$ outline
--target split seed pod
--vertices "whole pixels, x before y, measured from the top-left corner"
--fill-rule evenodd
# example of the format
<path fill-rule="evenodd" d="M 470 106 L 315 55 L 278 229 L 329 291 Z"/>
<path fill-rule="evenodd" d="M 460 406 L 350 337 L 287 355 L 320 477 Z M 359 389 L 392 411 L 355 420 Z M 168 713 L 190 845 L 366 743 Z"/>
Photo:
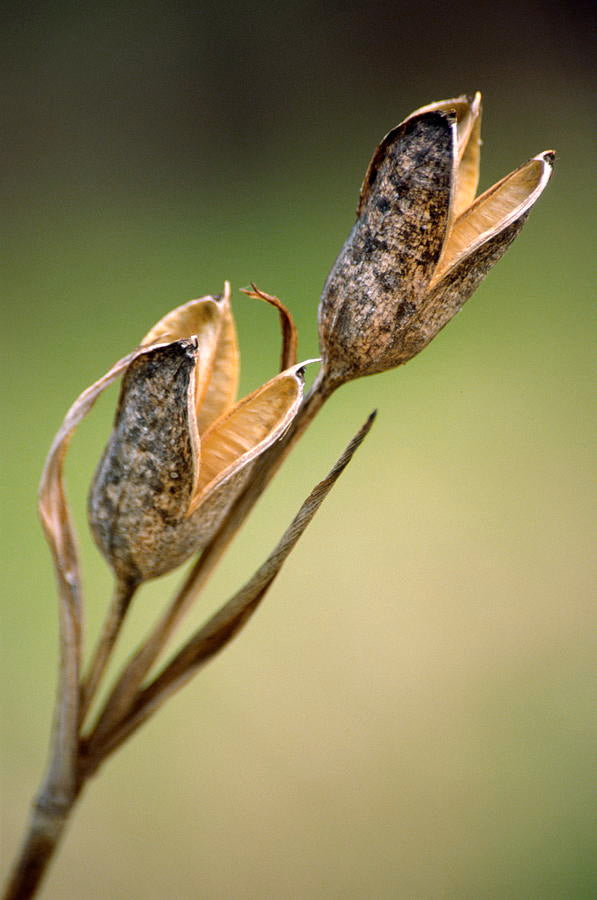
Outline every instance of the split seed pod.
<path fill-rule="evenodd" d="M 207 296 L 179 307 L 160 320 L 141 343 L 146 348 L 130 364 L 125 372 L 113 431 L 93 481 L 89 501 L 89 521 L 97 543 L 120 580 L 138 582 L 167 573 L 207 544 L 252 474 L 252 463 L 287 430 L 298 410 L 303 394 L 303 365 L 294 364 L 236 404 L 239 362 L 237 343 L 227 289 L 223 298 Z"/>
<path fill-rule="evenodd" d="M 554 151 L 546 151 L 529 160 L 475 200 L 479 176 L 481 99 L 478 93 L 473 97 L 463 96 L 422 107 L 387 134 L 374 154 L 362 184 L 355 224 L 324 285 L 319 311 L 320 344 L 325 374 L 333 386 L 357 377 L 377 373 L 404 363 L 422 350 L 459 310 L 521 230 L 529 212 L 551 178 Z"/>

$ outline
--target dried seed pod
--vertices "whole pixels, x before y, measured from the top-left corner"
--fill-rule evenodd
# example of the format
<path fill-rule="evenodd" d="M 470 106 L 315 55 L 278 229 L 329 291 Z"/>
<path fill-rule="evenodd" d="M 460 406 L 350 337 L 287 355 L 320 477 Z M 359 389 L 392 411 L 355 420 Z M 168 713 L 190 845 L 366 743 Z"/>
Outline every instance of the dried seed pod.
<path fill-rule="evenodd" d="M 89 518 L 94 538 L 121 581 L 137 582 L 165 574 L 207 544 L 250 477 L 254 460 L 285 433 L 302 400 L 304 363 L 292 366 L 237 403 L 233 403 L 238 379 L 238 355 L 227 290 L 223 298 L 205 297 L 181 306 L 164 317 L 145 337 L 144 348 L 126 369 L 113 431 L 95 477 L 89 498 Z"/>
<path fill-rule="evenodd" d="M 179 563 L 179 548 L 176 533 L 185 517 L 196 480 L 197 430 L 193 404 L 197 341 L 181 340 L 150 350 L 131 363 L 124 377 L 113 431 L 93 482 L 89 500 L 89 518 L 97 544 L 122 580 L 141 581 L 150 574 L 169 570 Z"/>
<path fill-rule="evenodd" d="M 539 154 L 474 201 L 479 176 L 481 101 L 479 94 L 435 103 L 418 110 L 385 137 L 374 154 L 361 189 L 356 222 L 324 285 L 319 311 L 320 344 L 325 374 L 330 384 L 337 385 L 357 376 L 374 374 L 404 363 L 422 350 L 459 309 L 518 234 L 530 210 L 550 179 L 554 157 L 552 150 Z"/>

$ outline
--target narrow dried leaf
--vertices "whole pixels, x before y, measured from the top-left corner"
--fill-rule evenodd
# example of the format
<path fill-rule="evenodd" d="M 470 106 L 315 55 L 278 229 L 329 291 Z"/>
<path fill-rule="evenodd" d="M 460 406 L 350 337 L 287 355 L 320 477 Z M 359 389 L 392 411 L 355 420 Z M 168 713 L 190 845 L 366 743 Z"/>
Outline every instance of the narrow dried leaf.
<path fill-rule="evenodd" d="M 281 437 L 292 421 L 301 402 L 304 381 L 303 372 L 306 362 L 278 375 L 242 400 L 227 414 L 216 421 L 201 438 L 201 465 L 198 485 L 187 512 L 189 517 L 210 494 L 239 472 L 273 443 Z"/>
<path fill-rule="evenodd" d="M 551 176 L 554 156 L 552 151 L 546 151 L 527 162 L 501 180 L 478 198 L 473 205 L 454 222 L 438 267 L 433 279 L 432 286 L 437 285 L 449 270 L 467 256 L 474 254 L 478 247 L 509 226 L 528 211 L 536 201 L 546 186 Z"/>
<path fill-rule="evenodd" d="M 297 361 L 297 345 L 298 341 L 296 327 L 292 315 L 285 305 L 277 297 L 268 294 L 262 291 L 252 282 L 251 290 L 242 289 L 243 293 L 250 297 L 263 300 L 272 305 L 278 310 L 280 317 L 280 322 L 282 334 L 282 344 L 280 370 L 283 371 L 295 365 Z"/>
<path fill-rule="evenodd" d="M 89 746 L 91 764 L 94 769 L 134 731 L 150 717 L 167 698 L 189 681 L 196 671 L 224 647 L 246 624 L 263 599 L 288 556 L 338 478 L 370 430 L 376 415 L 375 411 L 352 440 L 325 479 L 319 482 L 302 505 L 298 513 L 271 554 L 246 585 L 235 595 L 190 639 L 156 678 L 138 696 L 128 715 L 114 724 L 112 729 L 93 736 Z"/>

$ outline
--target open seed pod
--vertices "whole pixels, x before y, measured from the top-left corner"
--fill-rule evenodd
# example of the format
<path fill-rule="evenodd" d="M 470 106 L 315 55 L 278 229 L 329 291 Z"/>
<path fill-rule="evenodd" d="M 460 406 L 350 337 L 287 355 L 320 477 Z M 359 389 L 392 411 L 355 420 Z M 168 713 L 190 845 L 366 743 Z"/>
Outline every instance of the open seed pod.
<path fill-rule="evenodd" d="M 141 581 L 166 573 L 206 545 L 250 477 L 253 462 L 287 430 L 298 410 L 303 394 L 303 364 L 291 366 L 235 404 L 238 380 L 239 358 L 228 288 L 222 298 L 207 296 L 178 307 L 154 326 L 141 343 L 146 349 L 126 368 L 114 428 L 94 479 L 89 497 L 89 520 L 97 543 L 121 580 Z"/>
<path fill-rule="evenodd" d="M 554 158 L 553 150 L 536 155 L 475 200 L 479 176 L 481 99 L 478 93 L 473 97 L 463 96 L 422 107 L 389 132 L 375 151 L 362 185 L 355 224 L 324 285 L 319 311 L 320 346 L 327 380 L 333 384 L 382 371 L 404 363 L 420 352 L 458 311 L 518 234 L 530 210 L 550 180 Z"/>

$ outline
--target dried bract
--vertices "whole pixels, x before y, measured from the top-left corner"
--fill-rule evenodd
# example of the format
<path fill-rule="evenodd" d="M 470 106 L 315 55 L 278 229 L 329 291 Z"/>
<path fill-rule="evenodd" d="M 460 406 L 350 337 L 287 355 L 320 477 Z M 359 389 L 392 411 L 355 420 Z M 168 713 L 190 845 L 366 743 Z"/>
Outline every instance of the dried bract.
<path fill-rule="evenodd" d="M 528 161 L 475 200 L 479 174 L 481 99 L 479 94 L 435 103 L 420 109 L 387 134 L 373 155 L 362 186 L 355 224 L 324 285 L 319 311 L 320 342 L 325 374 L 333 386 L 357 377 L 377 373 L 404 363 L 420 352 L 458 311 L 515 238 L 551 176 L 554 153 L 547 150 Z"/>

